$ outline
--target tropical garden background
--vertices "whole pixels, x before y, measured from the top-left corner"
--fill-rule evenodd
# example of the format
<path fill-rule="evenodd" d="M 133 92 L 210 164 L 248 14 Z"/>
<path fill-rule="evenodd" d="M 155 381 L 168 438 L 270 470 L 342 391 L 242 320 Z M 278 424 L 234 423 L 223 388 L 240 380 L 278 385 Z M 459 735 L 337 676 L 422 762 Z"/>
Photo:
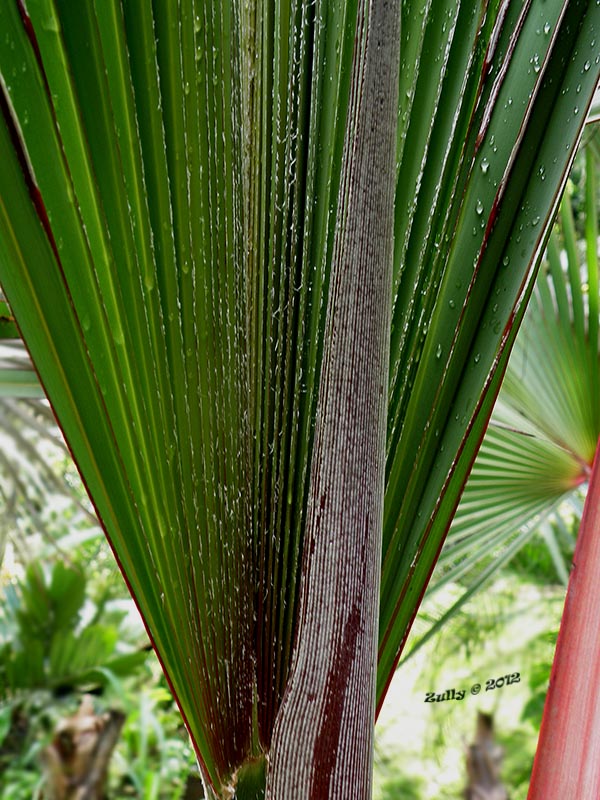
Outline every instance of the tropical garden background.
<path fill-rule="evenodd" d="M 513 800 L 525 799 L 558 626 L 592 458 L 600 430 L 600 403 L 598 349 L 598 175 L 600 171 L 600 133 L 589 124 L 570 179 L 491 422 L 424 603 L 376 727 L 374 799 L 459 798 L 465 786 L 465 748 L 473 737 L 478 709 L 494 714 L 497 740 L 504 749 L 502 779 Z M 46 401 L 42 399 L 19 341 L 8 337 L 1 346 L 3 374 L 0 407 L 0 552 L 2 556 L 0 622 L 0 796 L 5 800 L 27 800 L 40 795 L 44 782 L 44 755 L 59 720 L 74 713 L 84 692 L 92 692 L 97 710 L 120 709 L 126 720 L 111 762 L 110 797 L 167 800 L 200 796 L 194 753 L 169 690 Z M 485 692 L 486 680 L 516 673 L 520 681 Z M 466 696 L 426 704 L 425 697 L 463 688 Z M 12 335 L 10 309 L 4 306 L 3 323 L 6 334 Z"/>

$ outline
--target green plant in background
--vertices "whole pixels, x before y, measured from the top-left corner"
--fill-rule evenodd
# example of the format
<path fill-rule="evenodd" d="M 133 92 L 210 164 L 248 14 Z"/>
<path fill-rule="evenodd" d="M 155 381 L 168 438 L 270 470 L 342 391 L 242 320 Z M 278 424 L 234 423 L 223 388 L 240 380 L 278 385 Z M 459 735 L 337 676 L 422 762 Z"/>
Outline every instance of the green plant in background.
<path fill-rule="evenodd" d="M 86 624 L 82 619 L 86 597 L 86 578 L 79 569 L 66 566 L 57 560 L 48 576 L 39 562 L 30 564 L 21 583 L 17 585 L 10 584 L 5 588 L 0 614 L 0 699 L 16 698 L 21 690 L 47 689 L 56 692 L 72 691 L 76 687 L 104 685 L 103 668 L 117 675 L 130 673 L 139 669 L 146 657 L 145 651 L 141 649 L 119 652 L 120 636 L 117 625 L 103 622 L 102 615 Z"/>
<path fill-rule="evenodd" d="M 96 516 L 46 400 L 0 397 L 0 557 L 0 580 L 3 585 L 20 580 L 28 566 L 39 561 L 50 573 L 57 560 L 87 578 L 86 602 L 94 605 L 93 618 L 110 619 L 110 608 L 118 605 L 131 611 L 133 604 L 127 597 L 127 589 L 117 569 Z M 3 367 L 8 378 L 16 363 L 18 372 L 30 373 L 32 369 L 21 342 L 13 341 L 13 363 L 0 355 L 0 371 Z M 115 617 L 114 623 L 120 626 L 120 620 Z"/>
<path fill-rule="evenodd" d="M 123 623 L 131 614 L 131 604 L 120 603 L 126 592 L 111 562 L 107 563 L 102 534 L 47 404 L 38 400 L 17 400 L 3 397 L 0 401 L 0 435 L 2 443 L 0 458 L 0 507 L 3 533 L 11 546 L 11 564 L 6 566 L 3 577 L 0 610 L 0 701 L 11 701 L 24 691 L 46 690 L 59 693 L 88 685 L 102 685 L 105 681 L 96 669 L 109 667 L 116 674 L 136 671 L 147 658 L 142 647 L 146 642 L 139 622 L 136 636 L 127 635 Z M 93 576 L 89 568 L 94 563 Z"/>
<path fill-rule="evenodd" d="M 147 800 L 178 800 L 185 797 L 186 787 L 192 775 L 197 774 L 194 751 L 190 744 L 170 692 L 163 681 L 157 681 L 152 685 L 133 692 L 113 679 L 111 683 L 115 700 L 127 715 L 120 742 L 113 757 L 111 797 L 141 797 Z"/>
<path fill-rule="evenodd" d="M 68 567 L 58 560 L 51 569 L 44 569 L 39 558 L 26 569 L 23 579 L 6 586 L 0 613 L 0 799 L 5 800 L 29 800 L 45 790 L 45 774 L 42 768 L 44 750 L 50 745 L 56 725 L 74 712 L 83 691 L 95 693 L 97 710 L 117 709 L 126 715 L 124 728 L 112 760 L 110 775 L 110 796 L 115 798 L 140 797 L 164 800 L 184 797 L 186 783 L 194 771 L 194 756 L 172 698 L 156 665 L 149 670 L 147 649 L 138 624 L 137 636 L 132 639 L 129 626 L 123 624 L 128 611 L 114 608 L 115 592 L 111 590 L 110 602 L 98 606 L 92 602 L 86 583 L 105 582 L 104 577 L 88 565 L 87 582 L 79 567 Z M 85 541 L 71 554 L 76 562 L 85 561 Z"/>
<path fill-rule="evenodd" d="M 86 589 L 86 579 L 79 567 L 68 566 L 59 560 L 46 570 L 38 559 L 27 567 L 23 579 L 4 586 L 0 616 L 0 797 L 7 800 L 37 796 L 34 789 L 43 787 L 42 752 L 49 743 L 56 723 L 73 711 L 73 704 L 82 691 L 102 692 L 118 677 L 141 676 L 147 659 L 147 651 L 137 643 L 128 641 L 121 624 L 126 613 L 93 604 Z"/>
<path fill-rule="evenodd" d="M 480 2 L 207 2 L 184 0 L 174 3 L 31 0 L 0 5 L 0 25 L 7 46 L 0 48 L 0 279 L 61 425 L 173 688 L 193 740 L 210 796 L 262 796 L 267 755 L 269 797 L 368 797 L 375 694 L 380 705 L 482 434 L 533 279 L 532 265 L 543 244 L 598 77 L 600 6 L 586 1 Z M 379 601 L 379 652 L 375 692 L 377 610 Z"/>
<path fill-rule="evenodd" d="M 110 795 L 118 800 L 134 796 L 164 800 L 185 796 L 186 786 L 197 773 L 193 752 L 173 701 L 151 653 L 145 652 L 146 638 L 95 517 L 47 403 L 38 399 L 19 399 L 8 396 L 0 399 L 0 515 L 9 548 L 1 574 L 3 602 L 0 607 L 0 799 L 5 800 L 30 800 L 46 790 L 42 753 L 51 741 L 56 724 L 75 713 L 83 690 L 94 691 L 98 713 L 114 708 L 126 714 L 122 735 L 111 760 Z M 31 364 L 15 340 L 0 358 L 8 379 L 11 372 L 30 373 Z"/>

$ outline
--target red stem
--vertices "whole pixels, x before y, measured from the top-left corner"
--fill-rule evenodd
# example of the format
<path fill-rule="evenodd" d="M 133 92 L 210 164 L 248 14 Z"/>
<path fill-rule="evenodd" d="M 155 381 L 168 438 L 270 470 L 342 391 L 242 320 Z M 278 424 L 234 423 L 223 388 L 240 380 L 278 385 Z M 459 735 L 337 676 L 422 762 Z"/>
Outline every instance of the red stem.
<path fill-rule="evenodd" d="M 583 512 L 554 660 L 528 796 L 528 800 L 582 800 L 600 797 L 600 647 L 600 440 L 591 472 L 589 488 Z"/>

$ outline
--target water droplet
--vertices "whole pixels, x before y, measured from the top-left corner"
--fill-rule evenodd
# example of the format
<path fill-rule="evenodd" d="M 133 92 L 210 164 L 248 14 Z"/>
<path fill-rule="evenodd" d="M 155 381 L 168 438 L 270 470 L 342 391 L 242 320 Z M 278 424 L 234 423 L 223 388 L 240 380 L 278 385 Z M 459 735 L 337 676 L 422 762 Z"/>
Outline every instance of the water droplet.
<path fill-rule="evenodd" d="M 441 344 L 438 343 L 435 355 L 438 360 L 441 358 L 442 352 L 442 348 Z"/>
<path fill-rule="evenodd" d="M 574 115 L 577 115 L 579 112 L 579 108 L 580 107 L 576 106 L 574 108 Z"/>
<path fill-rule="evenodd" d="M 544 29 L 544 34 L 548 35 L 551 29 L 551 26 L 549 22 L 548 21 L 544 24 L 543 31 Z"/>
<path fill-rule="evenodd" d="M 58 20 L 55 15 L 51 15 L 45 19 L 42 23 L 42 29 L 46 31 L 56 33 L 60 30 Z"/>
<path fill-rule="evenodd" d="M 507 255 L 505 255 L 502 262 L 504 266 L 508 266 L 510 262 L 510 257 Z"/>
<path fill-rule="evenodd" d="M 144 273 L 144 285 L 148 291 L 153 291 L 155 287 L 155 280 L 154 273 L 147 269 Z"/>
<path fill-rule="evenodd" d="M 184 91 L 186 95 L 189 95 L 190 89 L 190 85 L 189 81 L 186 81 L 184 85 Z"/>
<path fill-rule="evenodd" d="M 483 212 L 483 204 L 480 199 L 478 199 L 476 205 L 476 213 L 480 216 Z"/>
<path fill-rule="evenodd" d="M 113 323 L 113 340 L 116 345 L 121 347 L 125 344 L 124 334 L 123 330 L 121 326 Z"/>
<path fill-rule="evenodd" d="M 589 71 L 589 70 L 591 66 L 591 62 L 589 60 L 586 60 L 585 64 L 584 62 L 584 68 L 583 68 L 585 72 Z"/>
<path fill-rule="evenodd" d="M 481 357 L 480 353 L 477 353 L 474 357 L 474 363 L 477 364 L 479 363 Z"/>
<path fill-rule="evenodd" d="M 488 173 L 489 165 L 489 161 L 488 159 L 484 157 L 481 162 L 481 169 L 484 174 Z"/>
<path fill-rule="evenodd" d="M 450 299 L 448 302 L 449 307 L 452 309 L 454 309 L 456 304 L 454 300 Z"/>

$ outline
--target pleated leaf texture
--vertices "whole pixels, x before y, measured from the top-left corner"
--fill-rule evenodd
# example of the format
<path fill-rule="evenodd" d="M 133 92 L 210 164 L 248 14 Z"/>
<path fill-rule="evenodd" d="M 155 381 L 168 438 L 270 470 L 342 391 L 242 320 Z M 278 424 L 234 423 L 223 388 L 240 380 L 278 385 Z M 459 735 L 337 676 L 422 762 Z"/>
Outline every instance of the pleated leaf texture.
<path fill-rule="evenodd" d="M 239 766 L 267 750 L 286 683 L 294 641 L 312 447 L 334 234 L 347 221 L 340 217 L 338 192 L 349 167 L 344 148 L 355 42 L 370 31 L 356 28 L 362 0 L 301 2 L 94 0 L 9 0 L 0 4 L 0 280 L 41 379 L 173 688 L 209 784 L 222 795 Z M 394 270 L 377 703 L 381 703 L 486 423 L 532 279 L 598 78 L 599 2 L 408 0 L 403 3 L 396 177 Z"/>
<path fill-rule="evenodd" d="M 598 270 L 598 176 L 600 172 L 599 128 L 596 122 L 586 130 L 586 142 L 578 158 L 581 231 L 577 231 L 570 196 L 565 195 L 536 282 L 535 289 L 514 346 L 500 393 L 437 565 L 438 569 L 428 588 L 429 597 L 450 582 L 461 582 L 465 591 L 432 627 L 414 644 L 411 653 L 433 635 L 523 547 L 537 531 L 542 531 L 559 576 L 567 583 L 569 568 L 561 554 L 555 531 L 564 526 L 559 513 L 562 504 L 586 490 L 600 435 L 599 275 Z"/>

